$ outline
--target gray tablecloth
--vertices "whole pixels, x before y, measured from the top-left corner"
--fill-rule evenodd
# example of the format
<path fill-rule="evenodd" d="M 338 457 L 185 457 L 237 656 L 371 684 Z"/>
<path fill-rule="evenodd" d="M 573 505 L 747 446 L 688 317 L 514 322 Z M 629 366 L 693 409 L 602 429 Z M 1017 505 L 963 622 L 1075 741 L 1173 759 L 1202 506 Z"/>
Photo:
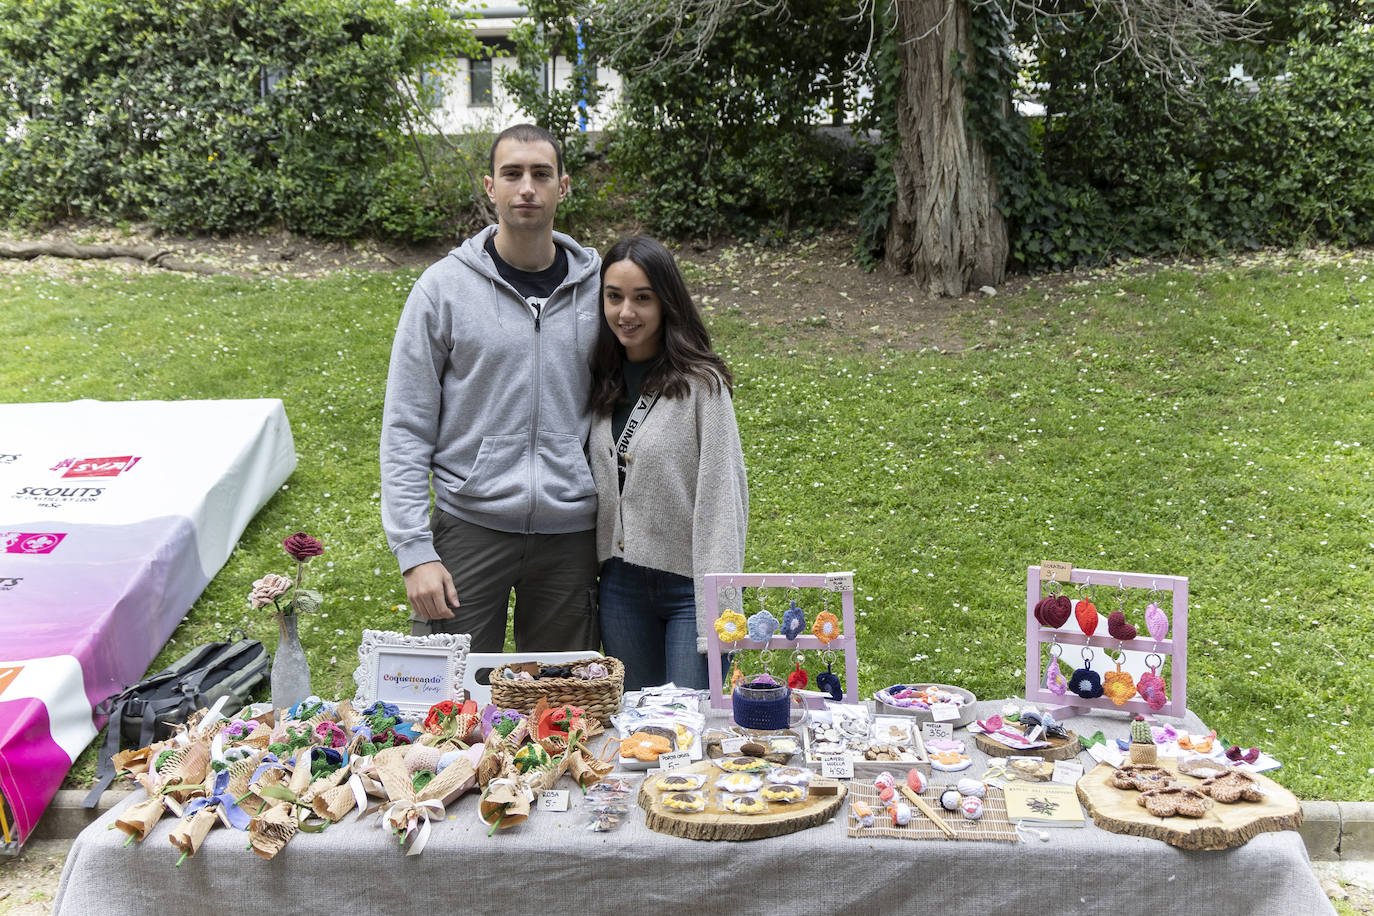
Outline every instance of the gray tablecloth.
<path fill-rule="evenodd" d="M 565 913 L 834 914 L 851 908 L 863 913 L 1156 915 L 1165 912 L 1205 913 L 1211 916 L 1333 913 L 1311 869 L 1302 840 L 1295 831 L 1261 834 L 1239 849 L 1189 852 L 1153 840 L 1113 834 L 1093 827 L 1051 830 L 1049 841 L 1027 840 L 1017 844 L 848 838 L 841 817 L 820 827 L 783 837 L 740 843 L 691 841 L 648 831 L 638 808 L 618 831 L 589 833 L 576 806 L 567 814 L 537 812 L 525 823 L 488 838 L 476 815 L 476 797 L 471 793 L 452 805 L 420 856 L 406 857 L 388 833 L 369 822 L 333 825 L 322 834 L 298 836 L 270 863 L 247 851 L 243 834 L 216 827 L 197 856 L 174 869 L 177 853 L 167 840 L 170 816 L 142 843 L 123 848 L 124 833 L 108 829 L 123 804 L 81 833 L 68 856 L 54 910 L 58 916 L 143 916 L 210 911 L 230 912 L 386 914 L 479 910 L 485 914 Z M 1077 731 L 1125 734 L 1124 718 L 1096 713 L 1067 723 Z M 937 784 L 981 772 L 985 759 L 975 752 L 975 766 L 964 774 L 936 774 Z M 1204 730 L 1191 713 L 1183 727 Z M 1001 704 L 982 704 L 985 714 Z"/>

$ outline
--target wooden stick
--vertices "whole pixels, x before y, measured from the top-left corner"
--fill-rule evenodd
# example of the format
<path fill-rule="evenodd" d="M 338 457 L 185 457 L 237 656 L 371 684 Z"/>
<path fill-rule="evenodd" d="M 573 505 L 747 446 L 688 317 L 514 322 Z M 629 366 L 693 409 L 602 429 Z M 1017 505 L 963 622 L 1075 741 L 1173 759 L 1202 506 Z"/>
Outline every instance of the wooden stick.
<path fill-rule="evenodd" d="M 907 786 L 901 786 L 899 791 L 919 809 L 950 839 L 955 839 L 955 834 L 952 828 L 947 825 L 926 800 L 918 795 Z"/>

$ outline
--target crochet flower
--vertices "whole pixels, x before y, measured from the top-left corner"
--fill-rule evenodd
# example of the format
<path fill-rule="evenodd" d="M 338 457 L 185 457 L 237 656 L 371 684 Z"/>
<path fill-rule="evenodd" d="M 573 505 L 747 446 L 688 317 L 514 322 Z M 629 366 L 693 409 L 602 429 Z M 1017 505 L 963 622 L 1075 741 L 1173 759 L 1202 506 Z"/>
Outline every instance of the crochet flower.
<path fill-rule="evenodd" d="M 572 672 L 574 676 L 586 680 L 594 680 L 603 679 L 609 676 L 609 672 L 607 666 L 599 662 L 592 662 L 584 666 L 575 667 Z"/>
<path fill-rule="evenodd" d="M 717 618 L 714 625 L 717 634 L 721 642 L 728 643 L 733 643 L 745 637 L 747 625 L 746 619 L 740 612 L 728 610 Z"/>
<path fill-rule="evenodd" d="M 766 641 L 777 631 L 779 623 L 775 616 L 766 610 L 762 610 L 750 616 L 747 621 L 747 630 L 750 639 L 761 642 Z"/>
<path fill-rule="evenodd" d="M 343 747 L 347 742 L 347 735 L 342 727 L 333 722 L 325 721 L 317 724 L 313 732 L 315 737 L 325 743 L 328 747 L 335 748 Z"/>
<path fill-rule="evenodd" d="M 812 630 L 813 635 L 823 643 L 827 644 L 832 640 L 840 635 L 840 621 L 836 615 L 824 610 L 817 618 L 813 625 Z"/>
<path fill-rule="evenodd" d="M 427 732 L 436 733 L 441 732 L 446 724 L 457 716 L 458 710 L 454 702 L 449 699 L 435 704 L 431 707 L 423 723 L 423 729 Z"/>
<path fill-rule="evenodd" d="M 290 590 L 292 586 L 292 580 L 287 577 L 275 574 L 268 574 L 253 582 L 248 601 L 251 608 L 255 610 L 259 609 L 270 603 L 276 604 L 276 599 Z"/>
<path fill-rule="evenodd" d="M 1090 669 L 1082 668 L 1074 671 L 1069 682 L 1069 690 L 1086 700 L 1103 696 L 1103 689 L 1100 675 Z"/>
<path fill-rule="evenodd" d="M 795 601 L 791 601 L 784 614 L 781 631 L 783 636 L 789 640 L 795 640 L 805 627 L 805 619 L 804 612 Z"/>
<path fill-rule="evenodd" d="M 323 546 L 318 540 L 302 532 L 298 532 L 283 540 L 282 544 L 287 553 L 299 563 L 305 563 L 312 557 L 320 555 L 323 551 Z"/>
<path fill-rule="evenodd" d="M 247 737 L 255 729 L 255 723 L 250 721 L 240 720 L 233 720 L 221 729 L 221 734 L 227 740 L 240 740 Z"/>

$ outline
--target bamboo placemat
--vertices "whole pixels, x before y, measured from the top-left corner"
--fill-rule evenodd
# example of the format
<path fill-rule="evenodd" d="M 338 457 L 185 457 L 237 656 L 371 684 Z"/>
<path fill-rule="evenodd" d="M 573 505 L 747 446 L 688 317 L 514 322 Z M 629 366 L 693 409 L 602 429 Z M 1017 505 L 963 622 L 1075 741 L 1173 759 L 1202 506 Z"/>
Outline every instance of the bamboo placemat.
<path fill-rule="evenodd" d="M 856 781 L 851 782 L 846 824 L 849 837 L 883 837 L 919 840 L 951 840 L 919 809 L 907 802 L 912 809 L 912 818 L 907 826 L 899 827 L 894 825 L 873 784 Z M 954 832 L 953 840 L 1016 843 L 1018 838 L 1014 826 L 1007 817 L 1005 801 L 1001 790 L 989 787 L 984 801 L 983 816 L 978 821 L 967 820 L 959 811 L 951 812 L 939 808 L 939 791 L 949 787 L 940 786 L 929 789 L 923 796 L 940 817 Z M 860 827 L 853 813 L 854 801 L 866 802 L 875 814 L 875 826 Z"/>

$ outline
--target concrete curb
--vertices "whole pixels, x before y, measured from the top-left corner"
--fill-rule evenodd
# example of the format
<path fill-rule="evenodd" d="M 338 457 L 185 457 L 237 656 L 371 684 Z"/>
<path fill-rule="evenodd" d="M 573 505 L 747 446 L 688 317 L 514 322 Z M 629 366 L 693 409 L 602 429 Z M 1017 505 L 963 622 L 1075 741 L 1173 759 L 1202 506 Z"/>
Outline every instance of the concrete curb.
<path fill-rule="evenodd" d="M 1303 822 L 1299 830 L 1312 861 L 1374 861 L 1374 802 L 1357 802 L 1306 801 L 1302 803 Z M 73 839 L 83 829 L 128 795 L 127 789 L 112 789 L 104 794 L 98 807 L 90 809 L 81 806 L 85 790 L 60 790 L 38 824 L 33 835 L 34 839 Z"/>

